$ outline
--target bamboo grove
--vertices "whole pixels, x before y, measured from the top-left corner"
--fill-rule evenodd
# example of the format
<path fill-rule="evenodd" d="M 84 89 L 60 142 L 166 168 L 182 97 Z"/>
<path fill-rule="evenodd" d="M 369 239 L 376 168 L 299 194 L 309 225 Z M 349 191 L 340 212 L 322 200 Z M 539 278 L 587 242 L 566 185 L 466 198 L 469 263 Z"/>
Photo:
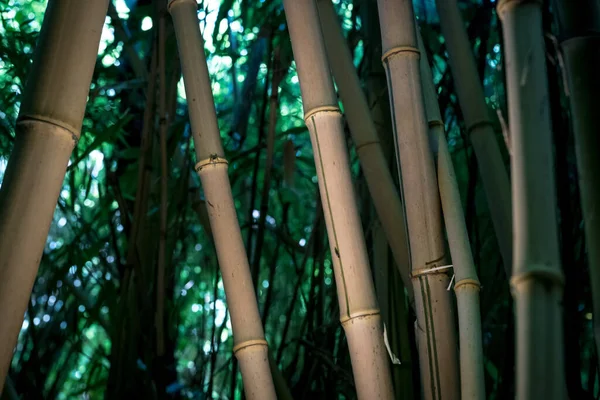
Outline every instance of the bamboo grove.
<path fill-rule="evenodd" d="M 595 95 L 600 84 L 600 3 L 594 0 L 260 0 L 0 0 L 0 390 L 2 399 L 56 398 L 239 399 L 596 399 L 600 398 L 600 318 L 600 227 L 595 210 L 600 190 Z"/>

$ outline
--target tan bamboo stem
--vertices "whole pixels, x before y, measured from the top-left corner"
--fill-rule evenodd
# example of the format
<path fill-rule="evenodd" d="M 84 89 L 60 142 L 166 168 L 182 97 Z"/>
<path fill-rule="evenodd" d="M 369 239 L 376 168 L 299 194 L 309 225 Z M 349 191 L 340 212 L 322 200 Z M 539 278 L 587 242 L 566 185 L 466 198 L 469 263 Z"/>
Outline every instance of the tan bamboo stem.
<path fill-rule="evenodd" d="M 230 313 L 234 338 L 234 354 L 239 361 L 246 397 L 251 400 L 276 399 L 275 391 L 268 362 L 268 346 L 265 340 L 246 253 L 238 222 L 227 171 L 227 163 L 222 146 L 204 51 L 204 45 L 197 16 L 197 4 L 195 0 L 170 0 L 168 4 L 173 20 L 179 50 L 197 161 L 196 169 L 201 180 L 205 195 L 206 203 Z"/>
<path fill-rule="evenodd" d="M 168 173 L 167 150 L 167 135 L 168 121 L 166 111 L 166 80 L 165 49 L 166 9 L 160 4 L 159 10 L 158 45 L 158 59 L 159 99 L 158 103 L 159 123 L 160 163 L 161 167 L 160 186 L 159 243 L 157 266 L 156 307 L 156 312 L 157 354 L 160 358 L 164 353 L 164 310 L 166 255 L 168 207 L 167 202 Z"/>
<path fill-rule="evenodd" d="M 437 172 L 438 184 L 449 247 L 452 259 L 455 276 L 455 290 L 458 306 L 460 376 L 461 382 L 461 399 L 485 400 L 484 368 L 479 293 L 481 286 L 475 269 L 458 186 L 452 160 L 444 132 L 444 125 L 439 107 L 431 70 L 426 56 L 426 52 L 418 29 L 417 37 L 421 54 L 420 66 L 426 110 L 429 126 L 429 133 L 433 148 L 437 153 Z"/>
<path fill-rule="evenodd" d="M 511 207 L 510 184 L 508 176 L 494 132 L 484 96 L 483 89 L 465 27 L 456 0 L 436 0 L 442 31 L 449 56 L 448 61 L 450 65 L 460 106 L 462 110 L 468 133 L 476 155 L 483 184 L 490 210 L 492 221 L 508 278 L 512 265 L 512 244 Z"/>
<path fill-rule="evenodd" d="M 568 91 L 573 121 L 578 174 L 587 251 L 592 291 L 594 332 L 596 344 L 596 354 L 600 354 L 600 216 L 596 210 L 600 201 L 600 159 L 597 155 L 597 151 L 600 147 L 600 136 L 597 131 L 600 124 L 600 115 L 597 111 L 596 97 L 600 90 L 600 82 L 597 77 L 600 66 L 600 3 L 596 0 L 571 1 L 561 0 L 554 0 L 553 4 L 559 24 L 562 51 L 568 82 Z"/>
<path fill-rule="evenodd" d="M 14 146 L 0 190 L 0 322 L 0 393 L 3 385 L 40 261 L 70 155 L 79 138 L 102 30 L 108 6 L 108 0 L 49 0 L 37 46 L 32 67 L 21 105 Z"/>
<path fill-rule="evenodd" d="M 349 125 L 351 134 L 374 205 L 410 299 L 412 305 L 414 296 L 410 279 L 410 271 L 406 230 L 406 225 L 402 205 L 380 143 L 376 127 L 371 116 L 369 106 L 362 88 L 349 50 L 331 0 L 318 0 L 319 15 L 327 52 L 329 63 L 335 79 L 340 97 L 344 107 L 344 113 Z"/>
<path fill-rule="evenodd" d="M 416 35 L 412 3 L 408 1 L 378 0 L 379 14 L 382 35 L 383 61 L 387 74 L 399 166 L 409 237 L 409 246 L 417 319 L 416 331 L 420 345 L 419 353 L 424 399 L 459 399 L 458 366 L 455 331 L 451 295 L 446 289 L 449 283 L 448 269 L 441 268 L 446 266 L 438 189 L 433 160 L 427 135 L 428 130 L 419 67 L 419 53 Z"/>
<path fill-rule="evenodd" d="M 516 324 L 516 400 L 543 399 L 549 400 L 566 398 L 563 358 L 562 323 L 561 307 L 563 280 L 560 264 L 557 225 L 552 141 L 541 11 L 541 1 L 503 0 L 498 3 L 498 14 L 502 21 L 503 28 L 509 124 L 511 139 L 511 159 L 513 206 L 514 244 L 512 290 L 515 302 Z"/>
<path fill-rule="evenodd" d="M 343 131 L 342 118 L 338 105 L 329 68 L 316 5 L 313 1 L 284 0 L 284 7 L 301 89 L 305 118 L 311 137 L 324 212 L 336 279 L 341 320 L 348 341 L 358 399 L 390 399 L 394 396 L 385 346 L 383 340 L 381 319 L 375 296 L 361 224 L 358 214 Z"/>

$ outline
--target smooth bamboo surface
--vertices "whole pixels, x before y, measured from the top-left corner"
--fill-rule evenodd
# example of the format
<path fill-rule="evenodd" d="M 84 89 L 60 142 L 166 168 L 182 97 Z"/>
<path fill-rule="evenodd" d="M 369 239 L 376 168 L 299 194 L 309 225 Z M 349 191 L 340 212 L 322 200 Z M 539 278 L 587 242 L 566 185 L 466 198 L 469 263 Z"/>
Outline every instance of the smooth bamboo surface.
<path fill-rule="evenodd" d="M 267 342 L 265 340 L 247 257 L 236 214 L 227 169 L 228 164 L 224 157 L 204 50 L 204 44 L 200 31 L 197 13 L 197 4 L 195 0 L 170 0 L 168 9 L 172 15 L 180 56 L 195 150 L 198 163 L 195 168 L 201 179 L 212 232 L 216 248 L 232 324 L 234 339 L 234 352 L 240 366 L 246 397 L 251 400 L 275 399 L 276 395 L 269 366 Z"/>
<path fill-rule="evenodd" d="M 328 63 L 316 5 L 315 1 L 284 0 L 284 6 L 300 83 L 306 123 L 310 133 L 327 230 L 330 244 L 340 308 L 340 317 L 348 342 L 358 399 L 393 399 L 393 392 L 388 358 L 384 343 L 381 319 L 375 296 L 362 228 L 358 213 L 343 130 L 342 117 L 338 106 Z"/>
<path fill-rule="evenodd" d="M 515 302 L 516 328 L 516 400 L 538 399 L 555 400 L 566 398 L 563 357 L 562 306 L 563 277 L 560 265 L 557 224 L 551 124 L 541 12 L 541 3 L 534 1 L 505 1 L 498 2 L 498 12 L 503 24 L 509 127 L 511 135 L 511 157 L 514 237 L 512 291 Z"/>
<path fill-rule="evenodd" d="M 417 42 L 412 4 L 408 1 L 378 0 L 379 14 L 382 38 L 383 63 L 387 73 L 390 101 L 392 109 L 400 176 L 409 236 L 409 244 L 417 320 L 416 332 L 419 344 L 419 356 L 424 399 L 459 399 L 458 360 L 451 293 L 446 290 L 449 283 L 448 269 L 438 269 L 447 265 L 442 232 L 442 217 L 434 164 L 428 138 L 428 127 L 424 105 L 419 63 L 420 55 Z"/>

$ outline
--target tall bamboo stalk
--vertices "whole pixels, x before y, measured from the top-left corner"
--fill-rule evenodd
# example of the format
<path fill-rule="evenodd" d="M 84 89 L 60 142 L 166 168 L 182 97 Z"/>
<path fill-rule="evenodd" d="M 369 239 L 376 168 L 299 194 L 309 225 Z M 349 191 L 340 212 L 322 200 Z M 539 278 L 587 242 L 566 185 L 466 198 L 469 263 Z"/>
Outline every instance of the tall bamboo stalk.
<path fill-rule="evenodd" d="M 180 57 L 197 160 L 196 169 L 201 180 L 205 195 L 206 203 L 230 313 L 234 338 L 234 353 L 239 362 L 247 399 L 277 399 L 268 362 L 268 346 L 265 340 L 247 257 L 238 222 L 227 171 L 228 163 L 224 156 L 204 51 L 204 45 L 197 16 L 197 4 L 195 0 L 169 0 L 168 7 L 173 19 Z"/>
<path fill-rule="evenodd" d="M 457 350 L 451 295 L 446 289 L 449 283 L 443 242 L 440 203 L 434 165 L 427 135 L 428 131 L 420 75 L 419 56 L 412 1 L 378 0 L 380 24 L 382 32 L 383 61 L 387 74 L 394 126 L 396 145 L 409 237 L 412 276 L 417 317 L 417 340 L 420 346 L 421 375 L 424 399 L 457 399 L 459 395 Z"/>
<path fill-rule="evenodd" d="M 392 399 L 393 395 L 390 372 L 382 332 L 381 316 L 376 301 L 361 224 L 358 214 L 343 131 L 342 120 L 330 74 L 316 3 L 312 1 L 284 0 L 284 7 L 300 84 L 306 123 L 310 132 L 327 230 L 331 249 L 340 307 L 341 322 L 347 337 L 355 380 L 358 399 Z"/>
<path fill-rule="evenodd" d="M 594 331 L 597 353 L 600 354 L 600 217 L 596 209 L 600 203 L 600 159 L 597 155 L 597 149 L 600 149 L 600 137 L 597 130 L 600 125 L 600 115 L 597 111 L 596 98 L 600 90 L 600 82 L 597 77 L 600 66 L 600 4 L 595 0 L 574 1 L 554 0 L 553 4 L 560 31 L 561 47 L 568 80 L 568 92 L 573 120 L 576 155 L 587 251 L 592 290 Z"/>
<path fill-rule="evenodd" d="M 559 258 L 552 146 L 552 138 L 540 1 L 526 1 L 503 0 L 498 3 L 498 12 L 503 24 L 503 28 L 509 124 L 511 136 L 511 161 L 513 198 L 514 256 L 513 276 L 511 281 L 516 310 L 516 396 L 517 400 L 534 399 L 566 399 L 563 363 L 562 323 L 561 308 L 563 281 Z"/>
<path fill-rule="evenodd" d="M 70 155 L 79 138 L 102 30 L 108 6 L 108 0 L 50 0 L 46 11 L 29 78 L 21 105 L 14 146 L 0 191 L 0 393 L 3 385 L 40 261 Z"/>
<path fill-rule="evenodd" d="M 478 74 L 474 56 L 456 0 L 435 0 L 440 20 L 442 31 L 449 56 L 448 60 L 451 69 L 460 106 L 463 113 L 467 129 L 477 160 L 490 210 L 493 225 L 507 275 L 509 278 L 512 265 L 512 237 L 510 183 L 495 135 L 484 96 L 481 80 Z"/>
<path fill-rule="evenodd" d="M 479 291 L 481 286 L 476 273 L 463 211 L 460 194 L 452 161 L 444 132 L 444 125 L 439 108 L 431 70 L 426 56 L 426 52 L 418 29 L 417 38 L 419 42 L 419 50 L 421 54 L 420 66 L 426 110 L 429 126 L 429 134 L 437 160 L 437 173 L 438 183 L 445 224 L 455 277 L 454 289 L 456 294 L 457 302 L 459 331 L 461 395 L 461 399 L 485 399 L 484 365 L 481 324 Z"/>
<path fill-rule="evenodd" d="M 331 0 L 317 0 L 319 15 L 327 52 L 327 56 L 344 108 L 344 113 L 349 125 L 351 133 L 373 203 L 412 304 L 414 296 L 410 279 L 406 225 L 401 202 L 380 143 L 376 127 L 371 116 L 369 106 L 362 88 L 347 44 Z"/>

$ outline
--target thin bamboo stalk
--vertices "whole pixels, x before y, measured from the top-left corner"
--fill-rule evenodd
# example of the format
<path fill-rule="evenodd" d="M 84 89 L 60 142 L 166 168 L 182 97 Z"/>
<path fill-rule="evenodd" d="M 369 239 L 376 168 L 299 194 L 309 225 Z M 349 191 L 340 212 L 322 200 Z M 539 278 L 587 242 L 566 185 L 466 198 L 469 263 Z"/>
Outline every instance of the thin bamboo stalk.
<path fill-rule="evenodd" d="M 0 322 L 0 393 L 3 385 L 40 261 L 70 155 L 79 138 L 102 30 L 108 6 L 108 0 L 50 0 L 45 15 L 29 79 L 26 86 L 17 124 L 15 142 L 0 191 Z"/>
<path fill-rule="evenodd" d="M 335 79 L 340 97 L 344 106 L 344 111 L 368 187 L 377 213 L 406 289 L 412 305 L 414 296 L 410 279 L 410 271 L 406 227 L 402 204 L 380 144 L 378 133 L 370 113 L 369 106 L 362 88 L 347 44 L 331 0 L 318 0 L 319 15 L 327 52 L 329 63 Z"/>
<path fill-rule="evenodd" d="M 511 282 L 516 309 L 516 399 L 566 399 L 563 365 L 562 319 L 561 310 L 563 279 L 560 264 L 556 215 L 555 185 L 554 181 L 552 139 L 542 25 L 541 1 L 503 0 L 498 3 L 498 12 L 503 24 L 503 29 L 509 123 L 511 138 L 511 162 L 513 198 L 514 256 L 513 275 Z"/>
<path fill-rule="evenodd" d="M 455 277 L 455 290 L 458 306 L 460 376 L 461 382 L 461 399 L 485 399 L 484 364 L 483 354 L 479 292 L 481 286 L 476 273 L 463 211 L 460 194 L 452 161 L 444 131 L 444 125 L 439 108 L 431 70 L 426 55 L 420 33 L 417 29 L 417 38 L 419 43 L 421 75 L 425 105 L 429 126 L 429 134 L 437 161 L 437 178 L 445 224 Z"/>
<path fill-rule="evenodd" d="M 597 149 L 600 149 L 600 137 L 597 130 L 600 125 L 600 115 L 597 111 L 596 98 L 600 90 L 600 82 L 597 77 L 600 66 L 600 5 L 597 0 L 572 1 L 554 0 L 553 4 L 556 12 L 561 38 L 561 46 L 568 82 L 568 93 L 572 112 L 576 155 L 587 251 L 592 290 L 594 331 L 597 353 L 600 354 L 600 217 L 596 209 L 600 201 L 600 159 L 597 155 Z"/>
<path fill-rule="evenodd" d="M 358 214 L 343 131 L 342 118 L 338 105 L 326 56 L 325 46 L 320 26 L 316 2 L 310 1 L 283 0 L 284 7 L 300 84 L 306 123 L 310 132 L 327 230 L 330 244 L 338 293 L 341 322 L 347 337 L 357 392 L 359 399 L 381 398 L 386 399 L 393 398 L 391 378 L 382 332 L 381 317 L 375 296 L 361 223 Z"/>
<path fill-rule="evenodd" d="M 491 214 L 492 221 L 505 268 L 508 277 L 510 276 L 512 264 L 512 237 L 510 183 L 507 173 L 494 132 L 485 99 L 481 82 L 479 78 L 474 56 L 456 0 L 436 0 L 436 4 L 443 34 L 449 56 L 448 60 L 452 73 L 460 106 L 462 110 L 468 132 L 477 160 Z"/>
<path fill-rule="evenodd" d="M 419 66 L 419 55 L 412 3 L 408 1 L 378 0 L 379 15 L 382 34 L 383 62 L 386 69 L 394 126 L 396 150 L 409 236 L 409 246 L 417 319 L 416 335 L 420 346 L 419 355 L 424 399 L 459 399 L 458 366 L 451 294 L 446 290 L 449 283 L 443 239 L 439 197 L 434 165 L 427 135 L 427 125 Z"/>
<path fill-rule="evenodd" d="M 268 361 L 268 346 L 265 340 L 247 257 L 238 222 L 227 170 L 228 162 L 224 157 L 204 49 L 204 45 L 197 16 L 197 4 L 195 0 L 169 0 L 168 7 L 172 16 L 180 55 L 197 160 L 196 170 L 201 180 L 205 195 L 207 208 L 220 266 L 234 334 L 234 354 L 239 361 L 245 392 L 248 399 L 275 399 L 276 396 Z"/>

